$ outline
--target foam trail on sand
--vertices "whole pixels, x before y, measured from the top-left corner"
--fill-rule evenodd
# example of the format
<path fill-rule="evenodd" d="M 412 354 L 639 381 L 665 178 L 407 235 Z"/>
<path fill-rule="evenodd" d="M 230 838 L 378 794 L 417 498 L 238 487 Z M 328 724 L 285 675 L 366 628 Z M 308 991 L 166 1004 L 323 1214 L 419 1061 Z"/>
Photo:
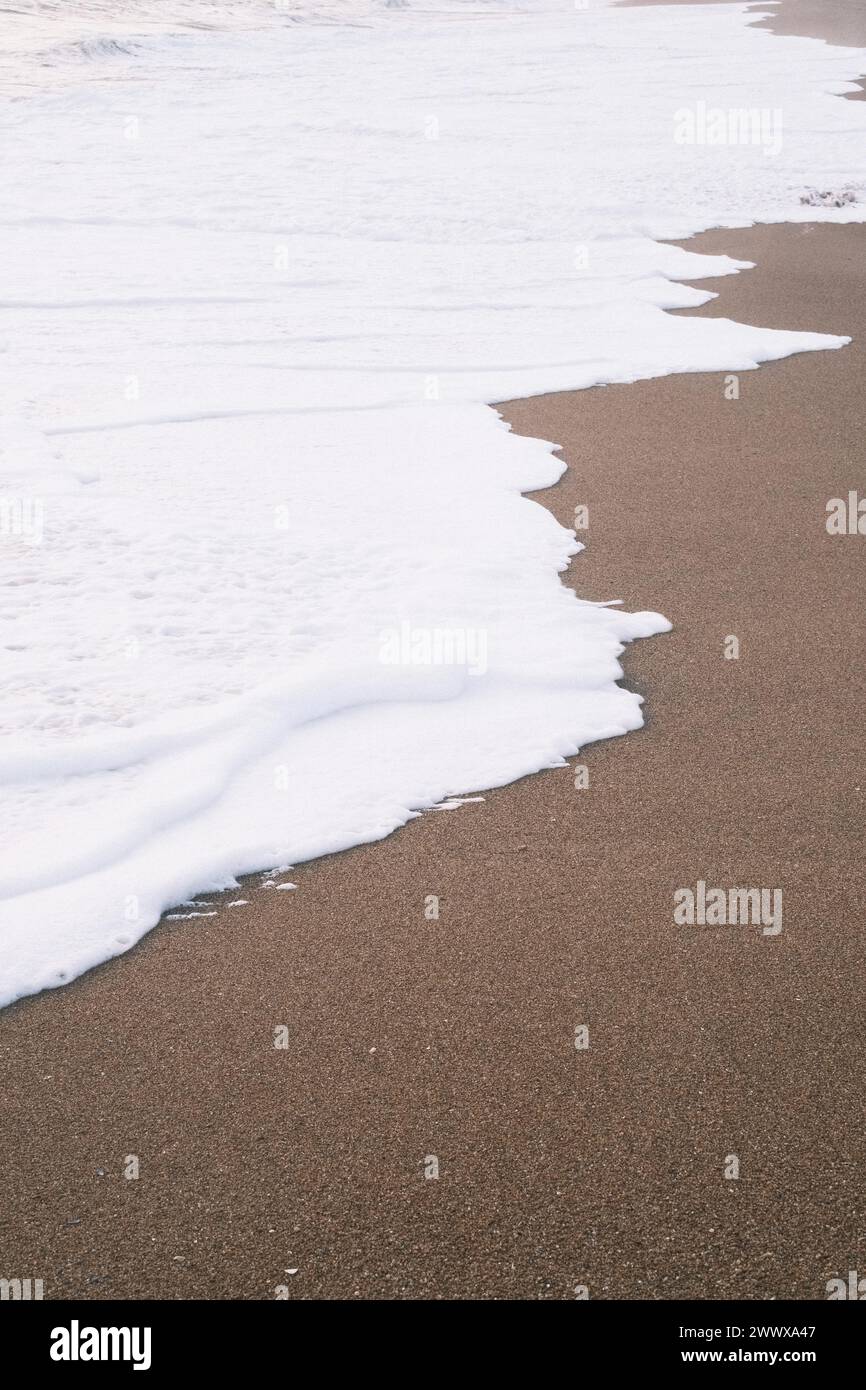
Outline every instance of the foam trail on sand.
<path fill-rule="evenodd" d="M 93 0 L 89 31 L 52 50 L 51 82 L 0 104 L 4 202 L 0 217 L 0 305 L 6 329 L 0 359 L 0 811 L 8 840 L 0 875 L 0 1003 L 65 981 L 135 943 L 166 909 L 233 884 L 238 874 L 302 860 L 384 836 L 423 810 L 562 762 L 586 743 L 641 727 L 640 697 L 619 685 L 624 644 L 668 628 L 662 616 L 581 601 L 561 580 L 580 543 L 524 493 L 553 485 L 564 470 L 552 443 L 513 436 L 490 405 L 510 397 L 683 371 L 745 371 L 794 352 L 839 348 L 847 339 L 671 315 L 710 297 L 685 281 L 749 271 L 745 263 L 664 244 L 707 227 L 765 220 L 862 220 L 864 105 L 838 100 L 866 65 L 866 54 L 753 30 L 744 6 L 625 10 L 569 3 L 297 6 L 263 20 L 242 2 L 235 29 L 191 32 L 190 7 L 178 4 L 162 35 L 154 5 L 132 5 L 133 27 Z M 780 145 L 683 143 L 673 131 L 694 103 L 783 113 Z M 805 187 L 849 187 L 856 201 L 825 209 L 800 205 Z"/>

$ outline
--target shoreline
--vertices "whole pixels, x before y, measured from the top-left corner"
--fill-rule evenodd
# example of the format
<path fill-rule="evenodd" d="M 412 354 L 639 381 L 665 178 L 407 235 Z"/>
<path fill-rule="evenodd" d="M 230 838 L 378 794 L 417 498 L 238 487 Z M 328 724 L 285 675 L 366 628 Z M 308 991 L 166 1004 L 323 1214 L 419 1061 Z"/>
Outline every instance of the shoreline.
<path fill-rule="evenodd" d="M 770 14 L 765 0 L 620 0 L 620 8 L 691 5 L 695 6 L 731 3 L 745 4 L 756 13 L 763 13 L 769 17 L 758 22 L 756 27 L 780 35 L 817 38 L 835 46 L 862 47 L 865 18 L 856 0 L 768 0 L 773 9 Z"/>
<path fill-rule="evenodd" d="M 269 1298 L 285 1282 L 291 1297 L 564 1298 L 584 1284 L 593 1298 L 823 1298 L 826 1279 L 864 1263 L 858 1178 L 866 1153 L 858 1111 L 866 1061 L 856 1002 L 864 971 L 858 933 L 863 681 L 852 669 L 856 614 L 866 594 L 858 538 L 827 535 L 825 501 L 866 487 L 862 455 L 866 312 L 859 298 L 866 226 L 780 225 L 702 233 L 684 246 L 756 261 L 756 269 L 698 285 L 720 295 L 697 312 L 774 326 L 854 335 L 842 351 L 803 354 L 738 374 L 739 398 L 727 400 L 723 374 L 687 374 L 515 401 L 496 407 L 518 433 L 558 440 L 569 468 L 560 483 L 533 496 L 567 526 L 577 503 L 590 506 L 588 545 L 562 578 L 584 597 L 666 612 L 675 631 L 625 653 L 626 684 L 648 696 L 643 730 L 583 750 L 590 786 L 574 788 L 574 766 L 536 774 L 449 814 L 428 813 L 386 840 L 295 867 L 290 895 L 242 883 L 250 907 L 197 922 L 163 922 L 132 950 L 62 989 L 18 1001 L 0 1019 L 0 1054 L 9 1115 L 0 1146 L 7 1181 L 2 1240 L 4 1266 L 45 1278 L 47 1297 Z M 697 881 L 783 887 L 786 925 L 776 939 L 755 929 L 674 927 L 672 892 Z M 723 641 L 738 635 L 740 658 L 724 660 Z M 742 1163 L 738 1182 L 723 1177 L 731 1153 Z M 426 895 L 440 897 L 439 919 L 424 917 Z M 141 1178 L 123 1178 L 129 1155 L 140 1158 Z M 276 1027 L 288 1028 L 289 1048 L 273 1048 Z M 590 1048 L 575 1048 L 575 1028 L 587 1026 Z M 438 1182 L 424 1179 L 431 1157 L 441 1165 Z"/>

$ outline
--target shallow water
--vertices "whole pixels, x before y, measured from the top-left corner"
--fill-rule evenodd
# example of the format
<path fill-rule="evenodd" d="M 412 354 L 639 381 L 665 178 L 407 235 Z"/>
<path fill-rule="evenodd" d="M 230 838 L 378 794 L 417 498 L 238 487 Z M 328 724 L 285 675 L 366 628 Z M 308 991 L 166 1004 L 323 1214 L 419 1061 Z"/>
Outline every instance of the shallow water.
<path fill-rule="evenodd" d="M 50 63 L 63 78 L 0 106 L 4 195 L 0 289 L 7 350 L 0 354 L 0 730 L 0 812 L 9 835 L 0 884 L 0 1000 L 61 983 L 138 940 L 165 908 L 251 872 L 378 838 L 438 801 L 560 764 L 587 742 L 640 727 L 640 699 L 619 684 L 623 643 L 666 629 L 664 618 L 582 603 L 559 579 L 579 544 L 548 512 L 520 494 L 554 483 L 563 469 L 548 443 L 511 436 L 489 403 L 523 395 L 688 370 L 743 371 L 795 351 L 842 347 L 843 339 L 668 314 L 708 297 L 685 283 L 743 267 L 661 243 L 706 227 L 762 220 L 862 220 L 864 109 L 839 99 L 866 65 L 866 54 L 756 32 L 737 7 L 670 13 L 551 4 L 381 8 L 322 24 L 269 13 L 267 26 L 226 31 L 146 33 L 95 43 L 103 19 Z M 755 141 L 713 143 L 699 137 L 715 109 L 763 112 Z M 838 210 L 803 206 L 804 188 L 850 185 L 858 201 Z"/>

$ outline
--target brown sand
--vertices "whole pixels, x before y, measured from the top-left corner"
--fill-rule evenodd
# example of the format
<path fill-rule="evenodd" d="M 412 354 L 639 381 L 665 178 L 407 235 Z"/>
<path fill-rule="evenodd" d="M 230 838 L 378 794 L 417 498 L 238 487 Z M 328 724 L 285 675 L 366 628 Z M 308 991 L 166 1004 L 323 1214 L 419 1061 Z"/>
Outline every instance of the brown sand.
<path fill-rule="evenodd" d="M 827 535 L 825 501 L 865 487 L 865 228 L 803 226 L 709 233 L 690 244 L 757 261 L 760 268 L 716 283 L 722 298 L 704 310 L 762 324 L 854 334 L 845 351 L 799 356 L 740 376 L 740 400 L 726 400 L 721 375 L 692 375 L 516 402 L 504 409 L 518 431 L 560 441 L 570 472 L 539 499 L 568 525 L 577 502 L 590 505 L 589 547 L 566 578 L 584 595 L 664 610 L 676 629 L 627 652 L 627 684 L 648 694 L 646 729 L 585 751 L 591 786 L 576 791 L 571 768 L 538 775 L 452 813 L 430 813 L 386 841 L 296 869 L 296 894 L 245 886 L 250 907 L 158 927 L 134 950 L 62 990 L 20 1002 L 1 1016 L 0 1275 L 45 1278 L 47 1297 L 269 1297 L 283 1283 L 294 1297 L 569 1297 L 583 1283 L 595 1298 L 822 1298 L 828 1277 L 866 1267 L 862 906 L 864 693 L 861 638 L 866 538 Z M 784 931 L 773 939 L 750 927 L 674 927 L 672 891 L 697 882 L 783 888 Z M 427 893 L 442 896 L 439 922 L 424 920 Z M 726 634 L 740 637 L 740 660 L 722 659 Z M 128 1154 L 140 1156 L 140 1179 L 122 1176 Z M 439 1180 L 424 1179 L 425 1155 L 439 1158 Z M 729 1154 L 740 1158 L 739 1180 L 722 1176 Z M 573 1046 L 579 1024 L 589 1025 L 589 1050 Z M 272 1046 L 277 1025 L 288 1026 L 288 1050 Z"/>

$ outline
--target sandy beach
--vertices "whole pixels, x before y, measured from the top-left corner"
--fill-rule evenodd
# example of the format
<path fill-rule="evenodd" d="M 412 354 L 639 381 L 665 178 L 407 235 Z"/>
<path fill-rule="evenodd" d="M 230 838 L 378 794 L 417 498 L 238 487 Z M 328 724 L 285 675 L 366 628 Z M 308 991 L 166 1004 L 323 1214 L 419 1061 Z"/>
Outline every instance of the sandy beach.
<path fill-rule="evenodd" d="M 589 507 L 586 547 L 562 578 L 583 597 L 666 613 L 674 628 L 625 652 L 626 684 L 646 696 L 644 730 L 587 748 L 569 767 L 538 774 L 451 811 L 429 812 L 386 840 L 294 868 L 295 892 L 262 888 L 260 875 L 213 902 L 217 915 L 162 923 L 135 948 L 62 989 L 19 1001 L 0 1015 L 3 1266 L 45 1279 L 46 1298 L 274 1298 L 279 1287 L 291 1298 L 526 1299 L 824 1299 L 827 1279 L 866 1266 L 862 908 L 863 891 L 863 536 L 827 533 L 827 501 L 866 491 L 864 227 L 807 224 L 706 232 L 688 247 L 756 262 L 755 270 L 699 284 L 720 296 L 698 312 L 773 327 L 851 335 L 845 350 L 803 354 L 738 374 L 690 374 L 509 402 L 500 409 L 515 431 L 560 444 L 569 471 L 536 499 L 568 527 L 578 506 Z M 675 925 L 673 892 L 700 882 L 783 890 L 784 928 Z M 778 28 L 866 45 L 866 12 L 785 0 Z"/>

